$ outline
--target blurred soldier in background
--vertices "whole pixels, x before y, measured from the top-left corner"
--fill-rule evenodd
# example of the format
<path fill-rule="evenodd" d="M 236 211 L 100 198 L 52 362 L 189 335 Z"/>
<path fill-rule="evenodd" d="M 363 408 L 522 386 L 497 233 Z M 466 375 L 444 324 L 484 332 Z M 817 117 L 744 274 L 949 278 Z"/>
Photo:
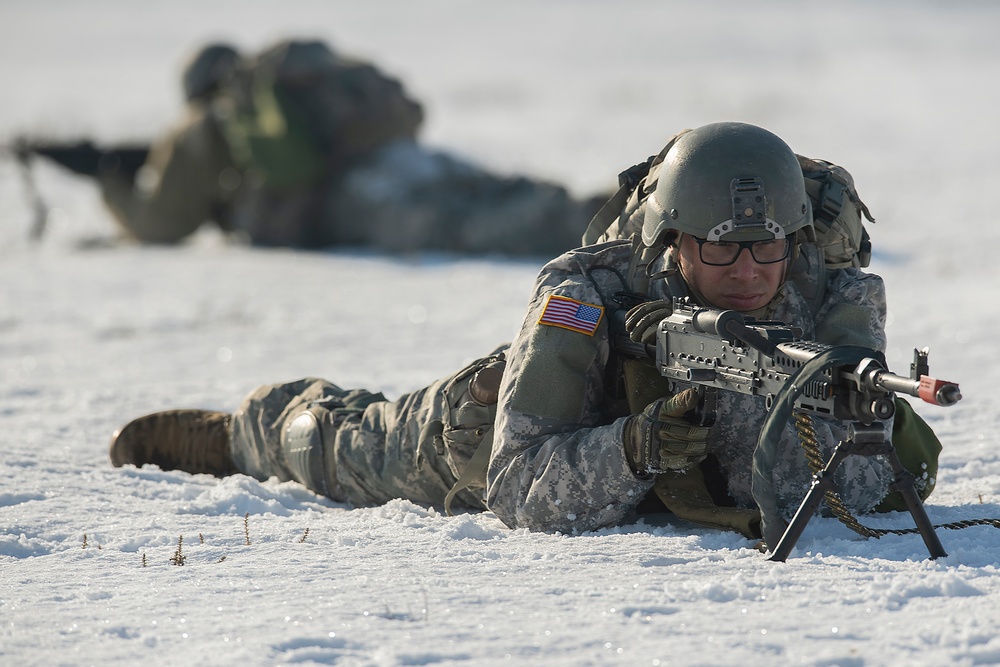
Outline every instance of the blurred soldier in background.
<path fill-rule="evenodd" d="M 83 168 L 62 159 L 64 166 L 98 177 L 104 200 L 127 235 L 146 243 L 173 243 L 182 240 L 208 220 L 254 244 L 313 248 L 346 245 L 369 246 L 390 251 L 433 249 L 458 252 L 554 255 L 576 246 L 592 212 L 590 205 L 575 200 L 560 186 L 492 174 L 466 161 L 422 147 L 416 140 L 424 112 L 398 82 L 369 64 L 340 55 L 320 41 L 284 41 L 251 58 L 224 44 L 211 44 L 195 54 L 182 76 L 187 106 L 185 118 L 136 160 L 134 155 L 94 149 Z M 58 149 L 33 151 L 58 160 Z"/>

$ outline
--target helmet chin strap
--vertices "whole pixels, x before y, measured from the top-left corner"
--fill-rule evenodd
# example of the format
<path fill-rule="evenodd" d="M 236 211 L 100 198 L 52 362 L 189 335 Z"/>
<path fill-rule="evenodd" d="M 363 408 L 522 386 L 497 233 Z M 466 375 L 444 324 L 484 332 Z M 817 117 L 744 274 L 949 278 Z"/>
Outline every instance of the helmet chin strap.
<path fill-rule="evenodd" d="M 675 245 L 672 240 L 663 245 L 649 263 L 647 275 L 647 283 L 661 278 L 666 282 L 669 294 L 673 297 L 683 298 L 691 295 L 692 290 L 689 283 L 682 275 L 674 253 Z M 658 263 L 662 264 L 660 270 L 652 272 L 653 267 Z M 699 295 L 693 296 L 700 303 L 705 302 Z"/>

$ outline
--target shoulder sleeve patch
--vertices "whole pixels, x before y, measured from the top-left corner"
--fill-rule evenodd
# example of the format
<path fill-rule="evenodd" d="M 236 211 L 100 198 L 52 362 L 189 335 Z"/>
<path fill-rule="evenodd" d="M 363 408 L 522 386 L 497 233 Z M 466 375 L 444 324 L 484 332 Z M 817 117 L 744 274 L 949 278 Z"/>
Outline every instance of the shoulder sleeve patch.
<path fill-rule="evenodd" d="M 604 307 L 553 294 L 549 296 L 537 324 L 559 327 L 593 336 L 599 325 L 604 313 Z"/>

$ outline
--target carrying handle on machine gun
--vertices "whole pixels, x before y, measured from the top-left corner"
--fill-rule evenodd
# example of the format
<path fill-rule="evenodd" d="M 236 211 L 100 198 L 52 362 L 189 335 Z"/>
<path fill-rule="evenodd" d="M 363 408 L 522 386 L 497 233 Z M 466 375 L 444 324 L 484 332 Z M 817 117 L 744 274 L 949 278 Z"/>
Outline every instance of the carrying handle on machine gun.
<path fill-rule="evenodd" d="M 776 344 L 770 341 L 758 332 L 746 326 L 746 317 L 739 312 L 731 310 L 719 310 L 703 309 L 695 311 L 692 318 L 692 325 L 697 331 L 730 340 L 738 340 L 770 357 L 774 355 L 777 350 Z"/>

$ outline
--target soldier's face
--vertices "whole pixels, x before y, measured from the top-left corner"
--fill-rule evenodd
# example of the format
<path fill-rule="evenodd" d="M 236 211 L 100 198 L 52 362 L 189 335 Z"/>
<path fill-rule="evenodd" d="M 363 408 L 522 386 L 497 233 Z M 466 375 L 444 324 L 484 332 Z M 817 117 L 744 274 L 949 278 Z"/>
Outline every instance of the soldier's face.
<path fill-rule="evenodd" d="M 757 264 L 748 249 L 743 249 L 734 263 L 726 266 L 709 265 L 702 262 L 697 244 L 693 238 L 684 233 L 681 237 L 678 249 L 678 258 L 682 275 L 687 283 L 707 299 L 713 307 L 747 312 L 762 308 L 775 296 L 783 281 L 788 261 L 765 264 Z"/>

